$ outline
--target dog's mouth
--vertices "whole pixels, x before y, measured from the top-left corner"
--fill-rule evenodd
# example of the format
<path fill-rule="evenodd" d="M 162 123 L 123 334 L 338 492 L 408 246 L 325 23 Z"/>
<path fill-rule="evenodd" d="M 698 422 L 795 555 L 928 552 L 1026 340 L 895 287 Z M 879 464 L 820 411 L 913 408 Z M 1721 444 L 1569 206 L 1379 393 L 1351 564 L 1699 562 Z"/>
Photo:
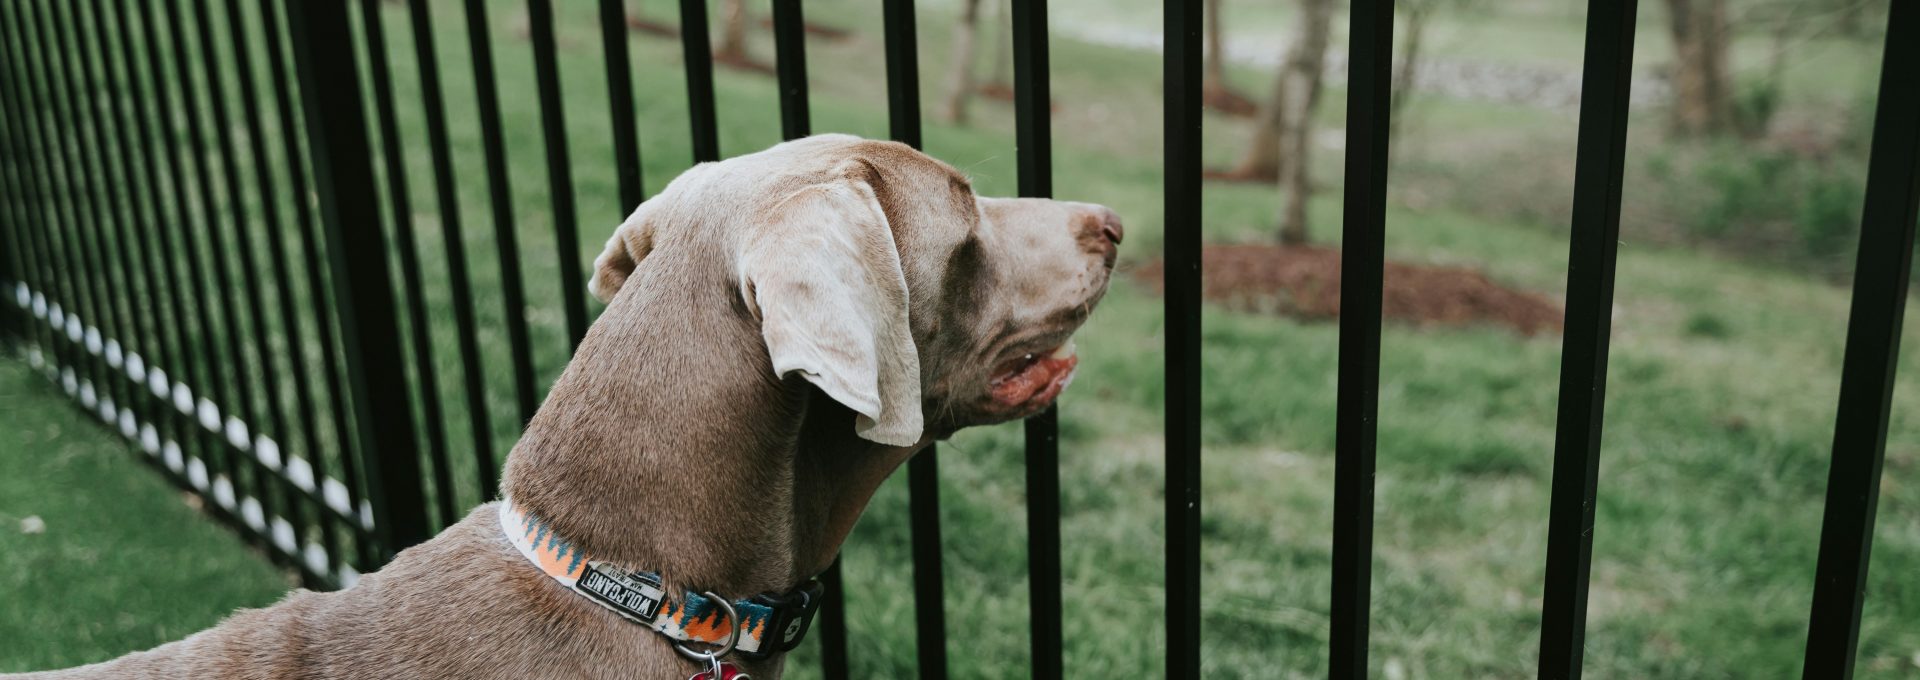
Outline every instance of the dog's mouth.
<path fill-rule="evenodd" d="M 991 398 L 995 405 L 1012 413 L 1021 414 L 1037 412 L 1050 404 L 1072 381 L 1078 361 L 1074 340 L 1070 338 L 1049 352 L 1022 355 L 1003 363 L 993 371 L 989 382 Z"/>

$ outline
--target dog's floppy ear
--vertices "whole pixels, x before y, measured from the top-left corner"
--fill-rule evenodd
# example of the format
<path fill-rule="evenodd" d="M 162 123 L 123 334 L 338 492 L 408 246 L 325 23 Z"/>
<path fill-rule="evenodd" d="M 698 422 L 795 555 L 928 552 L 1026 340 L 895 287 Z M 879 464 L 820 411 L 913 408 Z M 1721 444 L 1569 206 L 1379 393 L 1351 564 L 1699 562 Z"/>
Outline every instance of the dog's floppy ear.
<path fill-rule="evenodd" d="M 610 303 L 640 262 L 650 253 L 653 247 L 653 228 L 648 216 L 652 203 L 643 203 L 616 229 L 600 255 L 596 257 L 594 264 L 595 271 L 588 284 L 589 292 L 603 303 Z"/>
<path fill-rule="evenodd" d="M 923 430 L 919 360 L 910 327 L 908 290 L 891 229 L 871 186 L 857 169 L 849 169 L 840 180 L 803 187 L 777 204 L 746 237 L 738 266 L 743 298 L 758 315 L 774 372 L 782 377 L 796 372 L 857 414 L 856 433 L 864 439 L 893 446 L 909 446 L 919 441 Z"/>

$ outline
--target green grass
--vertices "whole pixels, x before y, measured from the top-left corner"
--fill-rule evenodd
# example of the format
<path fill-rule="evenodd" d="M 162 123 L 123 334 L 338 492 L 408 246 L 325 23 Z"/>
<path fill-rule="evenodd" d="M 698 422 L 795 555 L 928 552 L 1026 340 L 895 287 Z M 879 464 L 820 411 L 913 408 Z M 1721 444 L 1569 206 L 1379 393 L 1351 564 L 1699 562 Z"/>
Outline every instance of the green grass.
<path fill-rule="evenodd" d="M 273 603 L 288 587 L 288 580 L 260 556 L 183 502 L 185 497 L 117 437 L 68 406 L 65 395 L 11 355 L 0 364 L 0 480 L 0 603 L 0 672 L 36 670 L 94 662 L 175 640 L 218 622 L 234 609 Z M 45 528 L 36 534 L 24 532 L 33 517 Z"/>
<path fill-rule="evenodd" d="M 1621 248 L 1586 663 L 1597 677 L 1786 677 L 1794 674 L 1804 639 L 1847 308 L 1845 288 L 1785 270 L 1629 240 Z M 1529 675 L 1537 639 L 1559 350 L 1557 338 L 1524 339 L 1496 329 L 1418 330 L 1389 325 L 1383 342 L 1373 612 L 1374 674 L 1386 677 L 1515 677 Z M 1209 308 L 1204 323 L 1206 677 L 1324 676 L 1337 329 Z M 1162 668 L 1161 301 L 1124 276 L 1082 335 L 1083 373 L 1061 408 L 1066 665 L 1075 676 L 1140 677 Z M 966 432 L 940 450 L 952 674 L 965 679 L 1020 675 L 1028 657 L 1021 433 L 1012 425 Z M 1056 194 L 1111 204 L 1129 221 L 1123 271 L 1154 255 L 1163 241 L 1157 56 L 1055 40 Z M 1912 408 L 1914 370 L 1897 385 L 1860 655 L 1863 678 L 1920 677 L 1920 587 L 1910 576 L 1920 565 L 1920 422 Z M 494 2 L 493 15 L 519 235 L 542 384 L 560 371 L 565 342 L 530 56 L 515 3 Z M 1564 211 L 1502 221 L 1405 194 L 1388 216 L 1388 255 L 1400 260 L 1476 267 L 1510 285 L 1561 296 L 1567 256 Z M 844 551 L 854 669 L 858 676 L 909 676 L 915 668 L 905 483 L 895 479 L 878 496 Z M 482 444 L 503 455 L 516 435 L 486 189 L 459 13 L 436 4 L 466 242 L 473 260 L 493 429 Z M 597 29 L 588 3 L 559 3 L 559 47 L 585 260 L 627 210 L 616 203 Z M 852 42 L 809 44 L 815 130 L 886 136 L 879 13 L 846 0 L 808 2 L 810 18 L 856 31 Z M 416 144 L 405 157 L 425 269 L 426 299 L 460 506 L 492 496 L 473 483 L 445 263 L 425 148 Z M 1525 139 L 1533 155 L 1572 155 L 1571 118 L 1535 110 L 1436 100 L 1424 106 L 1412 143 L 1438 160 L 1488 139 Z M 656 190 L 690 162 L 677 43 L 633 38 L 646 185 Z M 1016 180 L 1009 107 L 979 101 L 975 128 L 929 124 L 927 149 L 973 174 L 984 194 L 1011 194 Z M 718 85 L 723 152 L 745 153 L 778 140 L 777 97 L 771 78 L 721 71 Z M 1202 228 L 1209 241 L 1264 240 L 1276 208 L 1270 187 L 1209 185 Z M 936 102 L 950 16 L 922 13 L 923 101 Z M 1312 205 L 1316 239 L 1337 244 L 1339 153 L 1318 153 L 1324 192 Z M 404 13 L 385 10 L 399 91 L 416 87 Z M 1238 123 L 1211 119 L 1205 152 L 1210 163 L 1231 161 L 1245 139 Z M 227 607 L 272 599 L 226 581 L 176 589 Z M 35 419 L 82 430 L 85 417 L 53 406 L 48 392 Z M 152 476 L 103 435 L 97 444 L 132 477 Z M 174 636 L 213 620 L 157 608 Z M 131 578 L 102 580 L 101 591 L 133 597 L 148 585 Z M 401 107 L 406 139 L 425 140 L 417 107 Z M 27 616 L 86 616 L 90 611 L 42 614 L 65 601 L 38 595 Z M 1484 154 L 1428 169 L 1473 177 Z M 812 643 L 794 663 L 796 678 L 816 677 Z M 147 532 L 132 516 L 100 513 L 93 520 Z M 1333 91 L 1321 116 L 1338 124 L 1342 92 Z M 310 337 L 275 340 L 315 358 Z M 673 18 L 672 2 L 648 1 L 651 16 Z M 1526 193 L 1567 191 L 1550 176 Z M 1913 368 L 1917 343 L 1906 342 L 1902 362 Z M 1563 32 L 1541 40 L 1578 45 Z M 197 525 L 176 530 L 226 537 Z"/>

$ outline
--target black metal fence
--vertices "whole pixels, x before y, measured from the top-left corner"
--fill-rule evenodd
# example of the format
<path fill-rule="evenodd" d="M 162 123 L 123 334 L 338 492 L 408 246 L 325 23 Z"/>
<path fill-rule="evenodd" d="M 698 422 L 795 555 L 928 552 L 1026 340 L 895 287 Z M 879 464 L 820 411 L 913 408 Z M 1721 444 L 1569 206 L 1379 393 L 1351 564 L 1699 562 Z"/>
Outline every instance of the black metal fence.
<path fill-rule="evenodd" d="M 0 199 L 4 332 L 23 341 L 29 360 L 247 538 L 316 587 L 342 586 L 457 518 L 466 501 L 490 499 L 497 481 L 493 433 L 518 430 L 540 399 L 512 199 L 486 0 L 464 1 L 476 113 L 491 207 L 500 308 L 477 308 L 463 230 L 429 2 L 408 0 L 419 90 L 404 101 L 394 86 L 377 0 L 362 0 L 358 32 L 340 0 L 31 0 L 0 0 Z M 1920 187 L 1920 7 L 1893 2 L 1888 26 L 1804 676 L 1846 678 L 1852 671 Z M 1636 8 L 1634 1 L 1589 2 L 1539 673 L 1544 679 L 1580 676 Z M 1339 362 L 1330 659 L 1335 678 L 1366 675 L 1393 10 L 1389 0 L 1352 0 Z M 1165 2 L 1167 676 L 1200 676 L 1200 102 L 1201 2 Z M 420 106 L 425 122 L 467 423 L 449 427 L 436 390 L 410 387 L 445 384 L 433 355 L 419 245 L 400 219 L 415 213 L 406 179 L 396 107 Z M 527 0 L 566 341 L 577 344 L 588 322 L 550 0 Z M 1057 423 L 1052 410 L 1026 423 L 1033 677 L 1062 677 Z M 1019 194 L 1051 194 L 1047 10 L 1044 0 L 1015 0 L 1013 14 Z M 935 454 L 928 450 L 909 466 L 920 676 L 944 677 L 947 668 Z M 623 207 L 643 200 L 623 2 L 599 0 L 614 163 Z M 679 0 L 693 161 L 720 158 L 705 0 Z M 882 0 L 892 136 L 918 147 L 921 137 L 913 2 Z M 801 2 L 772 0 L 783 136 L 810 133 Z M 503 328 L 512 389 L 508 408 L 489 402 L 482 328 Z M 827 677 L 849 674 L 836 568 L 821 629 Z"/>

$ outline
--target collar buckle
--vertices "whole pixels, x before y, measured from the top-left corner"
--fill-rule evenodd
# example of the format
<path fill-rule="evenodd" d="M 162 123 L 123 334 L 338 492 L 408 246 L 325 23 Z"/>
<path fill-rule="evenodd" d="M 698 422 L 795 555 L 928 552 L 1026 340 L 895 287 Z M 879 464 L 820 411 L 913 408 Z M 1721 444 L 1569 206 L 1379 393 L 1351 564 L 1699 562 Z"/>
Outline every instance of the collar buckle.
<path fill-rule="evenodd" d="M 766 607 L 771 611 L 758 649 L 750 652 L 742 649 L 739 653 L 749 658 L 757 659 L 794 650 L 803 640 L 823 599 L 824 586 L 818 579 L 812 579 L 785 593 L 763 593 L 753 596 L 749 601 Z"/>

